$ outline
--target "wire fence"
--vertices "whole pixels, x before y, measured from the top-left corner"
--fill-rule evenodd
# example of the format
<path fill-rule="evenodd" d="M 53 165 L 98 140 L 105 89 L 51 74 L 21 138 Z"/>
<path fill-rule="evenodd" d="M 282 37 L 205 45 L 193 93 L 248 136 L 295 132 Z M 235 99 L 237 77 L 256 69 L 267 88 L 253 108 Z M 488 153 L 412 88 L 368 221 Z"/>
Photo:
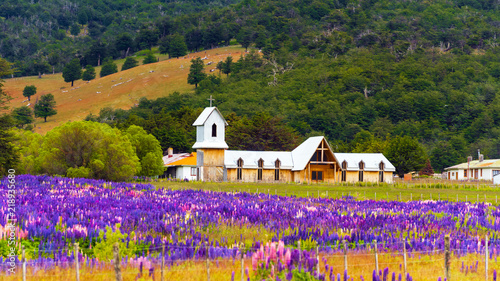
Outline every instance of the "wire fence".
<path fill-rule="evenodd" d="M 139 280 L 201 280 L 247 280 L 257 272 L 265 275 L 272 280 L 278 280 L 292 271 L 304 272 L 319 280 L 338 280 L 338 276 L 353 277 L 357 280 L 362 276 L 375 278 L 371 280 L 389 280 L 386 275 L 403 276 L 404 280 L 436 280 L 440 278 L 450 280 L 450 276 L 456 280 L 496 280 L 496 271 L 500 269 L 500 264 L 497 259 L 499 253 L 489 254 L 489 243 L 485 243 L 483 251 L 473 254 L 461 255 L 462 248 L 452 248 L 449 237 L 445 241 L 445 248 L 431 251 L 406 251 L 406 243 L 401 243 L 403 251 L 379 251 L 378 246 L 385 243 L 376 241 L 364 250 L 349 250 L 346 240 L 343 244 L 343 253 L 323 251 L 318 246 L 307 250 L 301 248 L 301 242 L 295 247 L 287 247 L 286 250 L 294 250 L 289 254 L 284 254 L 285 249 L 274 251 L 267 245 L 258 249 L 240 246 L 236 248 L 237 254 L 230 258 L 219 257 L 213 258 L 209 253 L 203 258 L 179 259 L 170 259 L 163 245 L 159 256 L 135 258 L 119 257 L 119 244 L 113 246 L 113 261 L 99 261 L 85 257 L 52 263 L 25 260 L 26 250 L 22 250 L 22 259 L 15 262 L 17 268 L 22 268 L 21 272 L 12 273 L 6 270 L 7 264 L 1 264 L 0 267 L 7 278 L 16 278 L 20 277 L 24 280 L 59 280 L 64 277 L 68 280 Z M 78 246 L 75 244 L 74 257 L 80 256 Z M 486 237 L 485 241 L 491 241 Z"/>

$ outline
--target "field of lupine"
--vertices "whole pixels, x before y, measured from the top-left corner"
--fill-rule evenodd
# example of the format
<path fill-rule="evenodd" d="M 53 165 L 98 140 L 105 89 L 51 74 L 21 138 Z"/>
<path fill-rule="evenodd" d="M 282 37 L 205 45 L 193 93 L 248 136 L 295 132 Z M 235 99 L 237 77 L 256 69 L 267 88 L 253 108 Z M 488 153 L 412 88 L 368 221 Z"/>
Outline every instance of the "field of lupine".
<path fill-rule="evenodd" d="M 451 280 L 485 280 L 485 246 L 488 242 L 489 280 L 496 280 L 496 273 L 500 268 L 500 208 L 486 203 L 435 201 L 412 201 L 408 202 L 361 200 L 352 197 L 336 198 L 302 198 L 240 192 L 235 193 L 192 190 L 171 190 L 147 184 L 113 183 L 95 180 L 21 175 L 16 177 L 16 215 L 18 222 L 16 230 L 17 268 L 15 275 L 7 272 L 9 248 L 7 239 L 10 235 L 6 220 L 8 195 L 6 178 L 1 181 L 0 238 L 0 250 L 2 269 L 0 280 L 20 280 L 20 262 L 21 245 L 25 246 L 28 263 L 28 280 L 74 280 L 74 242 L 79 244 L 80 273 L 82 280 L 115 280 L 111 262 L 113 244 L 119 242 L 123 280 L 160 280 L 159 265 L 162 259 L 166 260 L 165 280 L 208 280 L 238 280 L 289 280 L 444 280 L 444 235 L 451 236 Z M 404 246 L 408 252 L 407 271 L 405 276 L 402 253 Z M 379 271 L 375 270 L 374 241 L 377 241 Z M 347 271 L 345 267 L 344 251 L 347 251 Z M 241 273 L 241 253 L 243 253 L 243 277 Z M 162 258 L 163 246 L 166 254 Z"/>

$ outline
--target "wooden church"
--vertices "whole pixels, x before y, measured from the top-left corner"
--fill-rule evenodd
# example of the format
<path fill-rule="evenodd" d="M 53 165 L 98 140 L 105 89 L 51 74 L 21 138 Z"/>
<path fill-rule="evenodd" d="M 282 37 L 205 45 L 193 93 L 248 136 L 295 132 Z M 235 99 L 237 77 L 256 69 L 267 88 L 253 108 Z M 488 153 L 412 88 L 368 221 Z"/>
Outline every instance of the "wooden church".
<path fill-rule="evenodd" d="M 338 182 L 392 182 L 394 167 L 381 153 L 334 153 L 328 143 L 323 136 L 311 137 L 305 141 L 292 151 L 250 151 L 228 150 L 228 146 L 225 141 L 225 127 L 227 123 L 216 107 L 209 107 L 204 110 L 193 124 L 196 128 L 196 142 L 192 147 L 197 150 L 196 157 L 196 165 L 197 179 L 202 181 L 263 182 L 289 182 L 306 183 L 327 182 L 331 183 Z"/>

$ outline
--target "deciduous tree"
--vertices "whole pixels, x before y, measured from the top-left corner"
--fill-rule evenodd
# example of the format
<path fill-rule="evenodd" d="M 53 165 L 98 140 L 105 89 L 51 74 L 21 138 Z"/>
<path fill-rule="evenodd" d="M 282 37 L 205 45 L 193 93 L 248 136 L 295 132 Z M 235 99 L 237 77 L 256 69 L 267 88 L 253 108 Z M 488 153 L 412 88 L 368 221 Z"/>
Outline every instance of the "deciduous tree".
<path fill-rule="evenodd" d="M 57 114 L 57 110 L 55 108 L 56 102 L 53 95 L 49 93 L 41 96 L 40 100 L 37 101 L 34 107 L 35 117 L 45 118 L 44 119 L 44 121 L 47 122 L 47 117 Z"/>
<path fill-rule="evenodd" d="M 33 85 L 29 86 L 25 86 L 25 88 L 23 90 L 23 96 L 28 98 L 28 101 L 30 101 L 30 97 L 36 94 L 37 88 Z"/>
<path fill-rule="evenodd" d="M 64 67 L 62 76 L 63 76 L 65 82 L 71 82 L 71 87 L 73 87 L 74 83 L 74 81 L 78 80 L 81 78 L 82 72 L 79 60 L 76 58 L 74 58 Z"/>
<path fill-rule="evenodd" d="M 138 65 L 138 61 L 135 58 L 131 57 L 127 57 L 122 67 L 121 71 L 123 71 L 132 68 L 136 67 Z"/>
<path fill-rule="evenodd" d="M 424 166 L 427 159 L 427 156 L 421 144 L 419 144 L 417 140 L 411 137 L 407 136 L 396 136 L 390 140 L 385 154 L 389 161 L 395 166 L 397 174 L 402 178 L 404 174 L 413 171 L 418 171 Z"/>
<path fill-rule="evenodd" d="M 190 84 L 194 84 L 196 89 L 198 84 L 198 83 L 205 79 L 206 75 L 203 71 L 204 67 L 204 64 L 200 57 L 191 60 L 190 72 L 188 75 L 188 83 Z"/>
<path fill-rule="evenodd" d="M 22 106 L 14 109 L 11 114 L 15 121 L 16 125 L 18 128 L 22 128 L 26 125 L 33 123 L 34 120 L 33 115 L 33 111 L 30 107 L 26 106 Z"/>
<path fill-rule="evenodd" d="M 96 75 L 95 68 L 93 66 L 89 65 L 87 65 L 84 72 L 83 72 L 82 76 L 82 80 L 87 81 L 89 81 L 95 79 Z"/>
<path fill-rule="evenodd" d="M 117 66 L 111 58 L 106 58 L 101 68 L 100 77 L 104 77 L 111 74 L 118 72 L 118 70 Z"/>

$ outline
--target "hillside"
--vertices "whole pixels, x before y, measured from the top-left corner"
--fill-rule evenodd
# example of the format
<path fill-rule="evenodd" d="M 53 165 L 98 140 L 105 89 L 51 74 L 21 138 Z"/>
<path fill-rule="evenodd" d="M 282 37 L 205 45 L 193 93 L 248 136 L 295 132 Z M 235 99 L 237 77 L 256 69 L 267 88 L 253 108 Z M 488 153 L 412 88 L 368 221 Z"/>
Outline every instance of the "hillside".
<path fill-rule="evenodd" d="M 9 79 L 5 79 L 5 91 L 13 97 L 10 104 L 11 108 L 19 107 L 28 104 L 27 99 L 21 95 L 25 85 L 35 85 L 38 89 L 36 95 L 31 98 L 31 108 L 37 97 L 43 94 L 52 93 L 55 97 L 58 114 L 48 118 L 46 123 L 41 118 L 37 118 L 35 124 L 35 132 L 43 134 L 53 128 L 68 121 L 75 121 L 84 119 L 89 113 L 98 114 L 101 108 L 106 107 L 128 109 L 137 104 L 141 97 L 146 97 L 150 99 L 166 96 L 174 92 L 186 92 L 194 90 L 194 86 L 187 84 L 187 78 L 191 58 L 208 56 L 206 61 L 218 62 L 230 55 L 235 59 L 239 58 L 243 49 L 239 47 L 230 46 L 192 54 L 178 59 L 168 59 L 164 56 L 160 56 L 160 62 L 146 65 L 142 65 L 101 78 L 96 78 L 88 83 L 81 80 L 75 81 L 74 87 L 70 87 L 71 83 L 63 82 L 62 73 L 45 75 L 40 79 L 36 76 Z M 120 70 L 124 59 L 116 62 Z M 215 68 L 215 65 L 206 66 L 206 70 Z M 96 67 L 96 73 L 100 73 L 100 67 Z"/>

